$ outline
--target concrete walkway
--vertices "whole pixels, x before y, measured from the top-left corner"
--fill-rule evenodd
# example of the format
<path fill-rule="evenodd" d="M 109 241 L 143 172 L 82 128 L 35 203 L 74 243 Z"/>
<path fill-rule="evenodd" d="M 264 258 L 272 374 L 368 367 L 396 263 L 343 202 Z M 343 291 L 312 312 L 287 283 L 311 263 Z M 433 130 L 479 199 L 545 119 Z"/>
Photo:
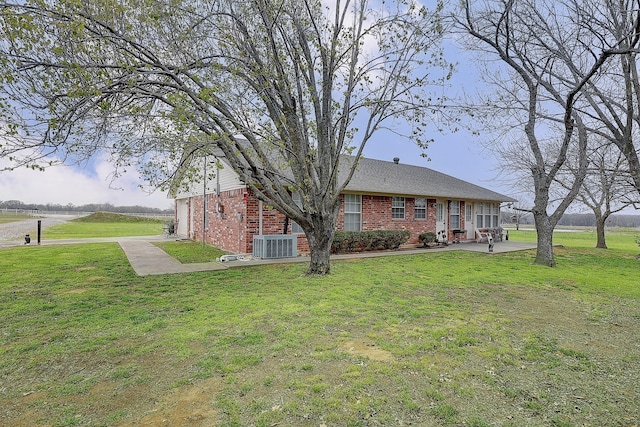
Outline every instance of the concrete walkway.
<path fill-rule="evenodd" d="M 185 273 L 192 272 L 216 270 L 223 270 L 227 268 L 221 262 L 195 263 L 184 264 L 170 256 L 163 250 L 153 244 L 148 240 L 121 240 L 117 242 L 123 250 L 136 274 L 140 276 L 163 274 Z"/>
<path fill-rule="evenodd" d="M 305 255 L 294 258 L 272 259 L 254 259 L 251 255 L 235 261 L 223 262 L 214 261 L 205 263 L 197 263 L 185 264 L 181 263 L 153 244 L 153 242 L 168 241 L 165 237 L 161 235 L 159 236 L 120 237 L 114 238 L 97 238 L 58 240 L 46 240 L 41 242 L 41 246 L 67 244 L 117 242 L 123 250 L 136 274 L 140 276 L 222 270 L 229 268 L 273 264 L 287 264 L 297 262 L 308 262 L 309 258 Z M 421 254 L 426 254 L 437 252 L 461 250 L 486 253 L 490 255 L 523 250 L 536 249 L 536 243 L 504 241 L 495 243 L 492 254 L 488 252 L 488 245 L 484 243 L 466 243 L 452 244 L 447 247 L 406 249 L 393 251 L 368 252 L 332 255 L 330 260 L 337 260 Z M 23 241 L 0 241 L 0 247 L 23 246 Z"/>
<path fill-rule="evenodd" d="M 284 264 L 304 262 L 309 262 L 309 257 L 301 256 L 294 258 L 270 259 L 259 259 L 247 256 L 235 261 L 221 262 L 216 261 L 205 263 L 183 264 L 171 257 L 165 252 L 147 240 L 120 240 L 119 243 L 126 255 L 134 270 L 139 276 L 221 270 L 229 268 L 274 264 Z M 535 249 L 535 243 L 506 241 L 495 243 L 493 252 L 489 253 L 487 244 L 468 243 L 454 244 L 445 247 L 428 249 L 422 248 L 391 251 L 368 252 L 332 255 L 330 260 L 339 260 L 365 258 L 396 256 L 460 250 L 486 253 L 490 255 L 523 250 Z"/>

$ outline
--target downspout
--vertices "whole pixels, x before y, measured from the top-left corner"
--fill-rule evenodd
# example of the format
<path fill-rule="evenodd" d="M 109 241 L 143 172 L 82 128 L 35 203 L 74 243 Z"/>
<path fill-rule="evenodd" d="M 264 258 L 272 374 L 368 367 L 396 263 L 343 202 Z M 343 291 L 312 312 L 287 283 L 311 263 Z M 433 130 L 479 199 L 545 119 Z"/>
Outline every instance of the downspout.
<path fill-rule="evenodd" d="M 263 233 L 263 204 L 262 200 L 259 200 L 258 202 L 259 218 L 259 226 L 258 235 L 262 235 Z"/>
<path fill-rule="evenodd" d="M 206 235 L 206 227 L 207 205 L 206 201 L 207 173 L 207 168 L 206 170 L 207 160 L 205 155 L 203 169 L 204 170 L 203 175 L 203 206 L 202 229 L 202 246 L 204 250 L 205 245 Z"/>
<path fill-rule="evenodd" d="M 216 166 L 216 196 L 219 197 L 220 195 L 220 185 L 219 174 L 220 168 L 219 170 L 219 165 L 218 161 L 216 157 L 214 157 L 214 159 Z"/>

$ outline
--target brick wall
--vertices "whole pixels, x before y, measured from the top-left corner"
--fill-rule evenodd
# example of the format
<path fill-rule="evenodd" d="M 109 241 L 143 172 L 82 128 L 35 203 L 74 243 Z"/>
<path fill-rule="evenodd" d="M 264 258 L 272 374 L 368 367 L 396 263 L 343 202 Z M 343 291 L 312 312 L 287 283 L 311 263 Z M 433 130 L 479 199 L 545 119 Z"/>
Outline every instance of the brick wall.
<path fill-rule="evenodd" d="M 206 221 L 204 232 L 206 243 L 225 250 L 236 253 L 247 253 L 247 233 L 245 228 L 247 221 L 247 207 L 245 201 L 246 191 L 239 189 L 225 192 L 221 192 L 219 196 L 212 194 L 207 195 Z M 194 216 L 193 227 L 193 239 L 202 242 L 203 230 L 203 196 L 197 196 L 192 198 L 192 212 Z"/>
<path fill-rule="evenodd" d="M 259 208 L 259 201 L 247 190 L 233 190 L 231 191 L 221 192 L 219 196 L 212 194 L 207 194 L 207 215 L 208 223 L 205 229 L 205 243 L 235 253 L 253 253 L 253 236 L 259 234 L 260 221 Z M 282 234 L 285 222 L 285 216 L 263 202 L 262 217 L 262 234 Z M 192 212 L 194 216 L 193 229 L 193 240 L 202 241 L 203 220 L 203 196 L 194 196 L 192 200 Z M 304 235 L 298 235 L 298 253 L 309 253 L 308 245 Z M 291 221 L 289 221 L 287 233 L 291 233 Z M 222 207 L 222 212 L 217 211 L 218 202 Z"/>
<path fill-rule="evenodd" d="M 207 211 L 208 223 L 206 230 L 206 243 L 234 253 L 253 253 L 253 236 L 258 234 L 260 225 L 259 202 L 247 189 L 222 192 L 218 197 L 214 194 L 207 195 L 208 205 Z M 385 230 L 407 230 L 411 233 L 408 243 L 419 243 L 418 236 L 425 231 L 436 232 L 436 220 L 435 199 L 427 199 L 426 218 L 415 218 L 415 198 L 405 198 L 405 219 L 392 219 L 392 198 L 388 196 L 362 195 L 362 231 Z M 286 217 L 263 202 L 262 217 L 262 234 L 282 234 Z M 193 239 L 200 241 L 202 237 L 202 196 L 192 198 L 192 210 L 195 219 L 193 225 Z M 298 253 L 309 253 L 308 244 L 305 235 L 301 233 L 298 237 Z M 336 230 L 343 230 L 344 225 L 343 196 L 336 224 Z M 461 228 L 464 228 L 464 202 L 460 203 Z M 222 207 L 222 213 L 215 210 L 218 202 Z M 287 233 L 291 233 L 291 221 L 289 221 Z M 451 241 L 454 237 L 450 230 L 449 235 Z"/>
<path fill-rule="evenodd" d="M 435 199 L 427 199 L 426 218 L 415 218 L 415 198 L 405 198 L 405 215 L 404 219 L 392 218 L 392 196 L 384 196 L 362 195 L 362 231 L 387 230 L 407 230 L 411 233 L 408 243 L 419 243 L 418 236 L 425 231 L 435 231 L 436 216 L 435 209 L 429 205 L 435 203 Z M 344 221 L 343 198 L 341 195 L 341 205 L 337 222 L 337 230 L 344 230 Z"/>

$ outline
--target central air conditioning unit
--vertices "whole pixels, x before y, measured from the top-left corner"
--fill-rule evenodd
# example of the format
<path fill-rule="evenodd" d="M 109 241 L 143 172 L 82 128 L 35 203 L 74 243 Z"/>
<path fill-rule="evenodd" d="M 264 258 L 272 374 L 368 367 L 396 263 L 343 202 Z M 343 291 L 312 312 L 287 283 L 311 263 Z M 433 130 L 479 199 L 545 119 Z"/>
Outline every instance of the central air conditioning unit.
<path fill-rule="evenodd" d="M 297 235 L 254 235 L 253 240 L 253 257 L 267 259 L 282 258 L 297 257 Z"/>

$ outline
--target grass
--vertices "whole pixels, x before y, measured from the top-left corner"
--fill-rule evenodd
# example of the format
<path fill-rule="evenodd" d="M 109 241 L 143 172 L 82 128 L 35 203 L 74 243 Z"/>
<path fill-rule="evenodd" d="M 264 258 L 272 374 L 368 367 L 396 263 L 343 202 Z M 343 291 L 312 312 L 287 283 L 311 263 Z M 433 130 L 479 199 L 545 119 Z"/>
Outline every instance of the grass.
<path fill-rule="evenodd" d="M 0 212 L 0 224 L 1 224 L 13 222 L 34 218 L 32 216 L 25 214 L 20 214 L 10 213 Z"/>
<path fill-rule="evenodd" d="M 109 213 L 98 212 L 87 216 L 78 218 L 65 223 L 46 228 L 42 233 L 44 238 L 51 239 L 69 239 L 99 237 L 113 237 L 157 235 L 162 234 L 164 221 L 160 219 L 140 217 Z"/>
<path fill-rule="evenodd" d="M 478 253 L 452 252 L 334 262 L 330 277 L 305 277 L 305 264 L 274 265 L 189 274 L 137 277 L 116 243 L 12 248 L 0 250 L 0 408 L 0 425 L 131 425 L 158 413 L 157 424 L 186 407 L 179 420 L 205 418 L 208 425 L 238 426 L 397 425 L 544 426 L 553 425 L 632 426 L 640 416 L 640 350 L 634 343 L 640 328 L 640 265 L 637 260 L 636 232 L 611 235 L 611 250 L 590 249 L 587 234 L 573 233 L 557 252 L 558 268 L 531 265 L 533 251 L 490 256 Z M 386 362 L 351 350 L 354 344 L 392 356 Z M 182 245 L 179 251 L 198 253 L 201 245 Z"/>
<path fill-rule="evenodd" d="M 105 212 L 97 212 L 92 214 L 78 218 L 73 220 L 74 223 L 115 223 L 142 224 L 151 223 L 162 224 L 164 220 L 152 217 L 143 217 L 128 215 Z"/>
<path fill-rule="evenodd" d="M 594 248 L 597 240 L 596 232 L 594 227 L 585 227 L 587 228 L 569 229 L 557 228 L 554 233 L 553 238 L 554 245 L 563 245 L 569 247 Z M 640 238 L 640 231 L 632 228 L 608 228 L 605 235 L 608 248 L 632 251 L 637 249 L 637 245 L 635 239 Z M 536 242 L 537 234 L 535 229 L 527 228 L 521 228 L 519 231 L 509 229 L 509 237 L 516 241 Z"/>
<path fill-rule="evenodd" d="M 168 241 L 166 242 L 158 242 L 154 244 L 182 263 L 198 263 L 214 261 L 221 256 L 228 253 L 212 246 L 208 245 L 203 246 L 201 242 L 185 241 Z"/>

